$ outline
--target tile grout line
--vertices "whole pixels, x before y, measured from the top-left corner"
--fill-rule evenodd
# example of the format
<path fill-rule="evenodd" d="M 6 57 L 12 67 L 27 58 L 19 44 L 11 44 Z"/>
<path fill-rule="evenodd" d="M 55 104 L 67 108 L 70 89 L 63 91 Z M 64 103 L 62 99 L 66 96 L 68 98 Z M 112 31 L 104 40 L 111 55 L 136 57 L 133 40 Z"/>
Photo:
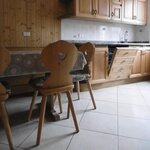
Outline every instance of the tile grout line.
<path fill-rule="evenodd" d="M 79 126 L 81 122 L 87 109 L 90 104 L 90 100 L 86 107 L 82 116 L 79 122 Z M 67 150 L 68 150 L 71 143 L 73 139 L 74 135 L 71 137 L 71 138 L 69 143 L 66 149 Z"/>
<path fill-rule="evenodd" d="M 118 144 L 117 145 L 117 149 L 119 150 L 119 106 L 118 102 L 119 104 L 118 99 L 118 89 L 119 87 L 117 85 L 117 135 L 118 141 L 117 139 Z"/>
<path fill-rule="evenodd" d="M 17 146 L 17 150 L 19 148 L 23 148 L 21 146 L 32 134 L 36 131 L 38 127 L 35 127 L 31 133 Z"/>
<path fill-rule="evenodd" d="M 137 88 L 144 100 L 145 104 L 145 105 L 148 109 L 149 111 L 150 109 L 150 108 L 147 103 L 143 94 L 137 84 L 136 83 Z"/>

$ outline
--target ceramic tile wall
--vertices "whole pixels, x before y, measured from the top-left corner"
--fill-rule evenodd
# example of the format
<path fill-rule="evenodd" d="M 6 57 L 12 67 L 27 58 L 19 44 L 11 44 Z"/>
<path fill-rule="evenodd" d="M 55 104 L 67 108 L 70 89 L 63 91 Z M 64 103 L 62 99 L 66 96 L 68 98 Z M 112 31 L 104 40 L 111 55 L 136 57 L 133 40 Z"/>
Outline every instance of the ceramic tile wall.
<path fill-rule="evenodd" d="M 122 41 L 126 40 L 130 41 L 134 41 L 134 36 L 135 26 L 131 25 L 122 24 L 116 23 L 106 23 L 95 21 L 80 20 L 72 19 L 63 19 L 61 25 L 61 29 L 62 33 L 61 34 L 61 39 L 66 40 L 82 40 L 101 41 Z"/>

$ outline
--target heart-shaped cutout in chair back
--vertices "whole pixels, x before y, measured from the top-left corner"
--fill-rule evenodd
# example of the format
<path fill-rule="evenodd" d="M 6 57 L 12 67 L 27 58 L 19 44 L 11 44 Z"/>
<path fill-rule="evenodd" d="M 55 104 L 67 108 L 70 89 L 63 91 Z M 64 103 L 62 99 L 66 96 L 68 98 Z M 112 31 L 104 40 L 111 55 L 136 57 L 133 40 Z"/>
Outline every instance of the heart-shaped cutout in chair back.
<path fill-rule="evenodd" d="M 59 52 L 57 56 L 58 56 L 58 59 L 62 61 L 65 60 L 66 56 L 67 55 L 63 52 Z"/>

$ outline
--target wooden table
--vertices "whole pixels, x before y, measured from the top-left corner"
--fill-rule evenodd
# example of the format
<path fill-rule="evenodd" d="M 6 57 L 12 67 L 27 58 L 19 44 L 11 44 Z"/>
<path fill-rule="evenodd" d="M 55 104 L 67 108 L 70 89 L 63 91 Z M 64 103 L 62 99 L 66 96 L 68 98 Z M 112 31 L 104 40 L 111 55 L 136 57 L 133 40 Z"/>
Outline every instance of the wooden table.
<path fill-rule="evenodd" d="M 11 54 L 11 62 L 4 74 L 1 76 L 0 77 L 0 81 L 11 78 L 14 80 L 18 77 L 21 77 L 29 75 L 33 78 L 38 75 L 43 75 L 49 71 L 42 65 L 40 61 L 40 57 L 41 51 L 12 51 Z M 72 70 L 82 70 L 84 66 L 86 63 L 86 61 L 83 54 L 80 52 L 78 52 L 78 55 L 77 60 Z M 54 102 L 52 102 L 50 97 L 48 97 L 48 102 L 47 106 L 49 106 L 47 113 L 51 116 L 53 120 L 59 120 L 59 116 L 54 109 Z"/>

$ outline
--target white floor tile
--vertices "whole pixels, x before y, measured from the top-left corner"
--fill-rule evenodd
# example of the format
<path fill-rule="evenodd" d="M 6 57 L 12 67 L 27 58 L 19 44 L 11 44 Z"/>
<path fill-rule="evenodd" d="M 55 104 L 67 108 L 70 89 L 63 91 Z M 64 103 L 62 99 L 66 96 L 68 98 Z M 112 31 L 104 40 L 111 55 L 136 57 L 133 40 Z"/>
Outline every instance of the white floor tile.
<path fill-rule="evenodd" d="M 130 138 L 120 137 L 119 138 L 119 150 L 150 150 L 150 142 L 148 141 L 144 141 Z"/>
<path fill-rule="evenodd" d="M 90 105 L 88 107 L 87 111 L 91 110 L 91 112 L 99 112 L 108 114 L 117 115 L 117 103 L 110 102 L 106 101 L 96 101 L 96 106 L 98 107 L 94 110 L 91 108 L 93 108 L 93 104 L 91 102 Z"/>
<path fill-rule="evenodd" d="M 37 129 L 38 121 L 36 120 L 32 121 L 28 123 L 22 122 L 16 125 L 12 124 L 12 130 L 14 145 L 17 146 L 16 150 L 32 149 L 39 150 L 96 150 L 150 150 L 150 94 L 150 81 L 145 81 L 143 82 L 129 84 L 106 88 L 104 88 L 97 90 L 93 90 L 94 96 L 96 101 L 97 109 L 93 111 L 93 106 L 91 100 L 88 90 L 87 92 L 80 92 L 81 100 L 76 100 L 77 96 L 77 93 L 72 93 L 72 96 L 75 101 L 73 101 L 79 125 L 80 131 L 78 134 L 74 134 L 75 129 L 73 121 L 71 114 L 70 118 L 55 122 L 45 123 L 43 128 L 41 145 L 37 147 L 34 147 L 36 143 Z M 23 119 L 24 122 L 27 117 L 27 112 L 29 108 L 31 100 L 31 96 L 15 97 L 7 101 L 7 107 L 10 119 L 16 121 L 15 119 Z M 8 150 L 9 148 L 5 133 L 0 125 L 0 150 Z M 67 106 L 67 100 L 65 94 L 61 94 L 62 101 L 63 111 L 61 118 L 66 118 Z M 38 96 L 36 102 L 37 103 L 41 102 L 41 98 L 42 97 Z M 58 103 L 57 100 L 55 108 L 59 113 Z M 20 118 L 13 116 L 16 114 L 22 117 Z M 119 133 L 119 142 L 117 136 Z"/>
<path fill-rule="evenodd" d="M 72 140 L 70 145 L 69 146 L 68 150 L 117 150 L 117 136 L 110 135 L 106 134 L 98 133 L 94 132 L 84 131 L 81 130 L 79 133 L 74 136 Z"/>
<path fill-rule="evenodd" d="M 131 104 L 136 105 L 140 105 L 145 106 L 146 104 L 145 100 L 144 99 L 141 95 L 137 96 L 133 95 L 135 96 L 130 95 L 127 93 L 125 94 L 118 94 L 118 103 L 130 104 L 133 105 Z"/>
<path fill-rule="evenodd" d="M 76 115 L 78 123 L 78 125 L 80 121 L 83 116 L 88 105 L 90 101 L 91 100 L 85 101 L 81 99 L 80 100 L 74 101 L 73 102 Z M 70 111 L 70 118 L 68 119 L 66 119 L 67 115 L 67 108 L 68 104 L 67 103 L 62 105 L 63 111 L 62 115 L 61 113 L 60 116 L 61 120 L 59 121 L 53 122 L 53 124 L 62 125 L 62 126 L 73 127 L 74 129 L 74 124 L 73 119 Z"/>
<path fill-rule="evenodd" d="M 42 130 L 41 144 L 38 146 L 35 145 L 36 143 L 37 130 L 29 137 L 28 138 L 20 147 L 27 149 L 40 150 L 66 150 L 67 146 L 68 146 L 71 139 L 74 133 L 74 129 L 70 128 L 63 127 L 59 126 L 54 126 L 49 123 L 50 124 L 44 124 L 43 131 Z"/>
<path fill-rule="evenodd" d="M 81 119 L 80 128 L 82 129 L 94 131 L 103 132 L 113 134 L 117 134 L 117 116 L 112 115 L 108 115 L 99 113 L 96 113 L 86 112 L 82 120 Z"/>
<path fill-rule="evenodd" d="M 118 107 L 118 111 L 119 115 L 121 115 L 129 117 L 141 118 L 146 119 L 150 119 L 150 111 L 147 106 L 130 105 L 128 104 L 119 104 Z"/>
<path fill-rule="evenodd" d="M 37 126 L 37 122 L 29 122 L 31 123 L 27 123 L 22 125 L 16 126 L 18 127 L 11 128 L 13 141 L 14 145 L 14 146 L 18 146 L 30 135 L 31 135 L 34 130 L 36 130 Z M 4 131 L 4 130 L 0 132 L 0 138 L 1 136 L 0 141 L 3 143 L 7 143 L 5 144 L 9 143 L 7 141 L 6 135 Z"/>
<path fill-rule="evenodd" d="M 128 137 L 141 139 L 146 140 L 150 140 L 150 120 L 138 119 L 123 117 L 119 117 L 119 135 L 120 135 Z"/>

